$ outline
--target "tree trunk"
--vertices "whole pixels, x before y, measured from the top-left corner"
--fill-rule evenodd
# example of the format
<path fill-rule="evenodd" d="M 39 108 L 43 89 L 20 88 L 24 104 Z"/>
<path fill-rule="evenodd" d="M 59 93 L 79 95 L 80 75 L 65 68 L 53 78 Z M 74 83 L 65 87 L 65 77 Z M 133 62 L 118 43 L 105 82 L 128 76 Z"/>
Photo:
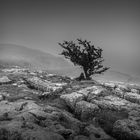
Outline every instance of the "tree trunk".
<path fill-rule="evenodd" d="M 83 69 L 85 77 L 86 80 L 90 80 L 90 77 L 87 72 L 87 69 L 83 67 Z"/>

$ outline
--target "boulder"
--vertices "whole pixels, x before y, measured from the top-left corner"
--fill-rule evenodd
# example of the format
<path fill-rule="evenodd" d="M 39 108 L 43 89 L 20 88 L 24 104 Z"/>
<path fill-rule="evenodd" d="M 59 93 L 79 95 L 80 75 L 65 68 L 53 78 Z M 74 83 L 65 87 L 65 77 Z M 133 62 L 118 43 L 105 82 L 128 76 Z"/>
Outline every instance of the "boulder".
<path fill-rule="evenodd" d="M 0 100 L 1 102 L 4 98 L 3 95 L 0 94 Z"/>
<path fill-rule="evenodd" d="M 49 114 L 48 114 L 46 119 L 41 121 L 41 125 L 45 127 L 49 128 L 49 130 L 56 132 L 60 134 L 62 133 L 62 134 L 66 135 L 66 134 L 68 135 L 76 133 L 78 134 L 83 126 L 83 123 L 81 122 L 77 119 L 70 113 L 64 111 L 60 111 L 58 112 L 54 111 L 52 112 Z"/>
<path fill-rule="evenodd" d="M 133 93 L 135 93 L 140 94 L 140 91 L 137 89 L 132 88 L 131 91 Z"/>
<path fill-rule="evenodd" d="M 105 82 L 103 85 L 110 88 L 114 89 L 116 86 L 116 84 L 112 82 Z"/>
<path fill-rule="evenodd" d="M 45 80 L 40 79 L 42 78 L 35 77 L 31 77 L 33 78 L 24 78 L 24 82 L 25 81 L 27 86 L 30 88 L 31 88 L 42 91 L 43 92 L 54 92 L 59 91 L 63 89 L 63 85 L 64 86 L 67 84 L 65 83 L 60 84 L 56 83 L 53 83 L 49 81 Z"/>
<path fill-rule="evenodd" d="M 0 102 L 0 113 L 1 115 L 7 113 L 11 114 L 15 114 L 17 112 L 16 109 L 16 104 L 15 103 L 11 103 L 7 101 L 4 101 L 4 100 Z M 17 105 L 18 105 L 18 104 L 17 103 Z"/>
<path fill-rule="evenodd" d="M 81 130 L 81 128 L 85 127 L 84 126 L 84 123 L 83 123 L 79 120 L 76 118 L 73 117 L 75 116 L 72 116 L 66 113 L 61 113 L 61 116 L 59 118 L 59 123 L 63 125 L 65 128 L 70 129 L 73 131 L 74 131 L 75 134 L 79 134 Z"/>
<path fill-rule="evenodd" d="M 100 97 L 101 98 L 91 100 L 91 103 L 98 105 L 101 109 L 107 109 L 117 111 L 129 111 L 134 109 L 135 108 L 139 108 L 140 106 L 139 106 L 136 104 L 134 104 L 124 99 L 111 95 L 110 96 Z"/>
<path fill-rule="evenodd" d="M 80 94 L 76 92 L 74 92 L 70 94 L 61 95 L 60 98 L 65 101 L 68 106 L 72 109 L 76 108 L 75 107 L 76 102 L 80 101 L 84 99 L 84 95 Z"/>
<path fill-rule="evenodd" d="M 32 114 L 37 117 L 45 118 L 46 116 L 45 112 L 40 109 L 42 108 L 33 101 L 31 100 L 19 100 L 14 102 L 2 101 L 0 103 L 0 116 L 1 116 L 6 113 L 7 113 L 9 117 L 13 119 L 17 117 L 15 116 L 22 114 L 20 115 L 24 115 L 21 113 L 26 113 L 24 112 Z M 26 115 L 28 115 L 27 113 Z"/>
<path fill-rule="evenodd" d="M 133 103 L 135 103 L 140 104 L 140 94 L 136 93 L 128 92 L 126 94 L 125 92 L 124 98 L 129 101 Z"/>
<path fill-rule="evenodd" d="M 129 114 L 128 118 L 131 120 L 137 121 L 140 122 L 140 110 L 133 110 L 128 113 Z"/>
<path fill-rule="evenodd" d="M 84 95 L 85 98 L 87 98 L 91 91 L 92 93 L 93 89 L 93 86 L 89 87 L 87 87 L 79 90 L 79 91 L 76 92 L 83 95 Z"/>
<path fill-rule="evenodd" d="M 140 126 L 136 121 L 128 119 L 124 119 L 126 120 L 119 120 L 114 123 L 113 130 L 113 134 L 117 139 L 124 140 L 139 140 L 140 138 Z"/>
<path fill-rule="evenodd" d="M 3 84 L 10 84 L 12 82 L 7 76 L 3 76 L 1 77 L 0 78 L 0 85 Z"/>
<path fill-rule="evenodd" d="M 110 94 L 110 92 L 106 89 L 101 86 L 93 86 L 92 89 L 92 91 L 88 94 L 87 101 L 89 101 L 89 102 L 93 99 L 97 97 L 104 96 L 106 96 Z"/>
<path fill-rule="evenodd" d="M 99 110 L 99 107 L 97 105 L 84 101 L 79 101 L 81 102 L 77 102 L 75 108 L 75 112 L 79 117 L 80 115 L 80 119 L 83 121 L 85 121 L 89 119 L 92 119 Z"/>
<path fill-rule="evenodd" d="M 32 114 L 28 112 L 22 112 L 24 113 L 20 113 L 16 115 L 13 119 L 13 120 L 20 121 L 24 121 L 28 122 L 37 123 L 38 121 L 38 119 Z"/>
<path fill-rule="evenodd" d="M 116 96 L 121 97 L 119 98 L 124 98 L 124 96 L 125 92 L 119 88 L 116 88 L 114 92 Z"/>
<path fill-rule="evenodd" d="M 11 96 L 10 95 L 10 94 L 6 92 L 0 92 L 0 95 L 4 96 L 3 97 L 3 98 Z"/>

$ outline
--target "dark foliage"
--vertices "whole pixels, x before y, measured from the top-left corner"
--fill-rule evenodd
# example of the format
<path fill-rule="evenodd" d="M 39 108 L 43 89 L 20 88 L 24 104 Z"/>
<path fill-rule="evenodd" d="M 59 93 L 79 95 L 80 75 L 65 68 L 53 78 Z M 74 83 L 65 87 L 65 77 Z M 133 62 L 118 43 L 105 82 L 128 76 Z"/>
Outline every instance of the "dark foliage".
<path fill-rule="evenodd" d="M 91 45 L 91 42 L 86 40 L 78 39 L 77 38 L 78 44 L 79 45 L 74 44 L 76 43 L 72 41 L 64 41 L 63 43 L 59 43 L 60 46 L 64 49 L 61 54 L 62 56 L 63 54 L 65 58 L 70 60 L 70 61 L 74 63 L 74 65 L 79 65 L 83 69 L 86 81 L 87 80 L 89 80 L 91 75 L 98 74 L 100 74 L 104 72 L 109 69 L 108 67 L 104 67 L 102 64 L 102 63 L 104 60 L 102 56 L 102 51 L 104 51 L 100 48 L 99 47 L 97 48 L 93 45 Z"/>

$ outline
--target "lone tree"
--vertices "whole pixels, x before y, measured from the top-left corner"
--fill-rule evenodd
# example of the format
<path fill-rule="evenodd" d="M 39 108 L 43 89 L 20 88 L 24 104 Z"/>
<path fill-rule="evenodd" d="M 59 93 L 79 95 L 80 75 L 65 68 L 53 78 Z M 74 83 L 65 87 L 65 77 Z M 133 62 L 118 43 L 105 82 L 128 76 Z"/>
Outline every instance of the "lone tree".
<path fill-rule="evenodd" d="M 70 61 L 74 63 L 74 65 L 80 65 L 84 72 L 84 79 L 88 80 L 92 78 L 89 77 L 94 74 L 100 74 L 104 72 L 109 69 L 108 67 L 104 67 L 102 64 L 102 63 L 104 60 L 102 56 L 102 49 L 98 47 L 99 48 L 95 48 L 95 46 L 90 44 L 92 43 L 91 42 L 86 40 L 78 39 L 77 38 L 78 44 L 78 45 L 76 44 L 72 41 L 64 41 L 63 43 L 59 43 L 59 44 L 63 49 L 63 50 L 61 54 L 62 56 L 63 54 L 65 58 L 70 60 Z"/>

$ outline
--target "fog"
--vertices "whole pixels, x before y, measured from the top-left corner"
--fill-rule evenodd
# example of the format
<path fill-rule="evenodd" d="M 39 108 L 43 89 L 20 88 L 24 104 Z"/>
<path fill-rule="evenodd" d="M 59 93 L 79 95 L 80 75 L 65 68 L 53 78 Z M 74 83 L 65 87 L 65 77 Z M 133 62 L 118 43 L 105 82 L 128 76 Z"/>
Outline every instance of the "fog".
<path fill-rule="evenodd" d="M 103 54 L 105 60 L 105 64 L 115 70 L 122 71 L 127 73 L 136 74 L 140 75 L 140 54 L 139 56 L 140 48 L 140 26 L 140 10 L 139 6 L 140 4 L 139 0 L 131 1 L 133 0 L 120 0 L 116 1 L 108 0 L 104 1 L 100 0 L 85 0 L 75 1 L 61 0 L 57 1 L 53 0 L 48 1 L 40 0 L 39 1 L 33 0 L 26 0 L 22 1 L 16 0 L 0 0 L 0 15 L 1 19 L 0 26 L 0 43 L 5 43 L 21 45 L 26 46 L 30 48 L 36 49 L 40 49 L 42 51 L 51 53 L 54 55 L 58 55 L 62 50 L 58 44 L 58 42 L 62 42 L 64 40 L 74 40 L 77 38 L 81 38 L 86 39 L 92 41 L 95 46 L 99 46 L 104 49 Z"/>

